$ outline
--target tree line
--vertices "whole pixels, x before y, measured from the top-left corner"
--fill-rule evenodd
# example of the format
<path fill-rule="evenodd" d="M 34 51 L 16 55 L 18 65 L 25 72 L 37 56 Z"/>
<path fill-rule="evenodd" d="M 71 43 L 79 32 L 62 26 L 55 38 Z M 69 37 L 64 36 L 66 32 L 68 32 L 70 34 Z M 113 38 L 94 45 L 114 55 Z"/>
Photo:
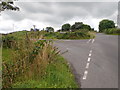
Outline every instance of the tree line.
<path fill-rule="evenodd" d="M 94 28 L 91 28 L 91 26 L 86 24 L 83 24 L 83 22 L 75 22 L 75 24 L 71 25 L 68 23 L 62 25 L 61 27 L 62 28 L 56 31 L 59 32 L 71 32 L 69 31 L 74 32 L 75 31 L 84 29 L 90 31 L 94 31 Z M 54 32 L 54 28 L 52 27 L 47 27 L 44 29 L 43 27 L 43 31 L 52 32 Z M 38 29 L 34 28 L 35 29 L 31 28 L 31 31 L 40 31 Z"/>
<path fill-rule="evenodd" d="M 67 32 L 72 31 L 73 32 L 79 30 L 83 30 L 94 31 L 94 28 L 91 28 L 91 26 L 86 24 L 83 24 L 83 22 L 76 22 L 72 25 L 68 24 L 70 23 L 63 24 L 60 30 L 57 31 L 60 32 L 60 31 L 63 32 Z M 99 31 L 100 33 L 105 32 L 105 31 L 113 28 L 117 28 L 117 26 L 115 26 L 115 22 L 111 20 L 107 19 L 104 19 L 99 22 L 99 27 L 98 25 Z M 54 28 L 50 27 L 48 27 L 45 29 L 49 32 L 54 31 Z M 51 31 L 51 29 L 52 29 L 52 30 Z"/>
<path fill-rule="evenodd" d="M 70 23 L 64 24 L 62 26 L 61 31 L 72 31 L 73 32 L 77 30 L 84 29 L 91 31 L 94 31 L 93 27 L 92 29 L 90 25 L 84 24 L 82 23 L 84 22 L 76 22 L 72 25 L 68 24 Z"/>

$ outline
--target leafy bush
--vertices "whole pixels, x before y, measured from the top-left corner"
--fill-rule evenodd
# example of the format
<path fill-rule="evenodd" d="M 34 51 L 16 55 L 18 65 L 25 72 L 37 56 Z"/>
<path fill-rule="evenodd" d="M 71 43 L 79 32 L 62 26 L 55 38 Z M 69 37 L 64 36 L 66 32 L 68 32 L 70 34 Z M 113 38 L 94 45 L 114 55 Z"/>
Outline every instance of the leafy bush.
<path fill-rule="evenodd" d="M 16 44 L 17 38 L 16 38 L 13 36 L 4 36 L 2 39 L 4 49 L 5 48 L 12 48 L 16 46 Z"/>

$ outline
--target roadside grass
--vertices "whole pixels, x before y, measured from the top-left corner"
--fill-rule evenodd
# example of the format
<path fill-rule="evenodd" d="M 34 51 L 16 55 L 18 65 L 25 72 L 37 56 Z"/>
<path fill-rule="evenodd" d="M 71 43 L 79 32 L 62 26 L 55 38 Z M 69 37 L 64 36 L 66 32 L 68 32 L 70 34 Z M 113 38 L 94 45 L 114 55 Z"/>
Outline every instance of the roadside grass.
<path fill-rule="evenodd" d="M 94 32 L 92 31 L 87 33 L 90 35 L 90 39 L 92 39 L 96 37 L 96 32 Z"/>
<path fill-rule="evenodd" d="M 25 38 L 26 32 L 29 32 L 27 31 L 16 31 L 18 32 L 14 32 L 7 35 L 8 36 L 13 36 L 18 39 L 22 39 Z"/>
<path fill-rule="evenodd" d="M 7 61 L 7 62 L 11 61 L 12 57 L 13 50 L 8 48 L 2 48 L 2 61 Z"/>
<path fill-rule="evenodd" d="M 41 40 L 35 42 L 31 40 L 30 40 L 28 35 L 26 35 L 26 38 L 20 39 L 21 40 L 15 39 L 14 42 L 11 40 L 15 38 L 11 38 L 6 40 L 6 37 L 4 38 L 6 41 L 6 44 L 2 43 L 5 45 L 3 49 L 3 55 L 2 53 L 3 58 L 2 67 L 2 76 L 3 82 L 2 80 L 3 88 L 11 88 L 9 87 L 16 88 L 69 88 L 76 88 L 78 87 L 75 81 L 75 80 L 74 76 L 70 70 L 69 66 L 65 60 L 60 56 L 58 48 L 57 48 L 53 46 L 51 41 Z M 8 46 L 11 46 L 7 48 L 4 48 Z M 15 45 L 11 47 L 14 43 Z"/>
<path fill-rule="evenodd" d="M 120 35 L 120 33 L 115 33 L 117 34 L 106 34 L 109 35 Z"/>
<path fill-rule="evenodd" d="M 5 46 L 9 45 L 9 48 L 3 48 L 3 55 L 2 53 L 3 61 L 3 76 L 2 74 L 3 80 L 3 87 L 6 88 L 12 87 L 13 88 L 78 88 L 78 86 L 76 82 L 75 83 L 75 78 L 71 71 L 69 66 L 65 60 L 65 59 L 60 56 L 57 48 L 53 46 L 51 41 L 44 40 L 36 41 L 30 40 L 33 39 L 40 39 L 38 38 L 45 39 L 87 39 L 96 37 L 94 32 L 87 32 L 83 31 L 71 32 L 60 34 L 62 33 L 56 32 L 50 33 L 42 31 L 35 32 L 23 31 L 19 31 L 21 32 L 16 32 L 6 35 L 9 37 L 3 36 L 6 41 L 6 44 L 4 44 Z"/>
<path fill-rule="evenodd" d="M 31 79 L 33 80 L 26 80 L 23 82 L 18 82 L 12 85 L 14 86 L 11 87 L 16 88 L 78 88 L 78 85 L 76 84 L 74 76 L 70 70 L 69 66 L 66 61 L 65 61 L 63 57 L 59 56 L 57 56 L 57 58 L 56 62 L 48 65 L 46 69 L 46 74 L 41 78 L 37 80 Z"/>

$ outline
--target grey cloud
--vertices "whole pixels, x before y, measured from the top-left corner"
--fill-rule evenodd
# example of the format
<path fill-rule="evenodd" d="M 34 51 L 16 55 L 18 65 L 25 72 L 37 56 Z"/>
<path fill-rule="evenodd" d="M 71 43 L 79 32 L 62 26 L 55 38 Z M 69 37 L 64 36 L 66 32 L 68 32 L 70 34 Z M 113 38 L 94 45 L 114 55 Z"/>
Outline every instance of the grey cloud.
<path fill-rule="evenodd" d="M 27 12 L 34 13 L 53 13 L 51 5 L 51 3 L 44 3 L 30 2 L 23 2 L 21 3 L 22 2 L 18 3 L 19 6 L 23 6 L 20 8 L 25 8 L 23 9 Z"/>
<path fill-rule="evenodd" d="M 94 2 L 43 2 L 45 3 L 39 2 L 41 3 L 33 2 L 18 2 L 15 4 L 19 6 L 21 11 L 19 12 L 14 11 L 4 12 L 4 14 L 3 18 L 8 20 L 12 20 L 16 22 L 26 19 L 33 20 L 33 22 L 36 21 L 41 22 L 45 22 L 53 26 L 58 26 L 62 24 L 62 23 L 71 19 L 75 17 L 84 18 L 85 20 L 87 16 L 91 16 L 93 18 L 99 19 L 104 18 L 108 18 L 108 19 L 112 17 L 112 19 L 114 19 L 117 17 L 114 14 L 117 11 L 117 2 L 100 2 L 102 3 Z M 114 17 L 111 16 L 113 16 L 114 15 Z"/>
<path fill-rule="evenodd" d="M 77 14 L 75 15 L 80 15 L 81 17 L 83 12 L 84 16 L 86 16 L 87 13 L 84 13 L 84 11 L 88 12 L 89 14 L 90 15 L 96 18 L 107 17 L 108 15 L 108 17 L 116 12 L 118 7 L 117 5 L 119 5 L 115 2 L 76 2 L 78 3 L 74 2 L 70 3 L 72 2 L 65 2 L 67 3 L 63 2 L 62 3 L 58 3 L 59 7 L 60 7 L 60 6 L 65 8 L 69 8 L 73 7 L 74 8 L 69 10 L 74 11 L 72 12 Z M 81 9 L 79 11 L 79 13 L 74 12 L 76 11 L 76 7 L 77 9 Z M 81 10 L 82 8 L 82 11 Z"/>

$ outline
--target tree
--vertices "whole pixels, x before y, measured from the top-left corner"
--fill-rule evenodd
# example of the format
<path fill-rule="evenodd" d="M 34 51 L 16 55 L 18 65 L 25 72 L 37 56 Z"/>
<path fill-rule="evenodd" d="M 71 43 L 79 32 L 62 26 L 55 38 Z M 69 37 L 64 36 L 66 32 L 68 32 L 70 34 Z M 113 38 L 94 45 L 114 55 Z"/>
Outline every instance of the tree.
<path fill-rule="evenodd" d="M 75 25 L 74 23 L 71 27 L 71 30 L 74 31 L 75 31 Z"/>
<path fill-rule="evenodd" d="M 84 22 L 74 22 L 76 23 L 71 26 L 71 30 L 73 31 L 77 30 L 82 29 L 83 23 Z"/>
<path fill-rule="evenodd" d="M 54 32 L 54 28 L 52 27 L 46 27 L 46 31 L 49 32 Z"/>
<path fill-rule="evenodd" d="M 99 22 L 99 32 L 104 32 L 105 29 L 115 28 L 115 24 L 114 21 L 106 19 L 105 19 Z"/>
<path fill-rule="evenodd" d="M 82 29 L 92 30 L 91 29 L 90 25 L 84 24 L 82 25 Z"/>
<path fill-rule="evenodd" d="M 33 27 L 32 29 L 31 27 L 30 31 L 34 31 Z"/>
<path fill-rule="evenodd" d="M 92 31 L 95 31 L 94 28 L 91 28 Z"/>
<path fill-rule="evenodd" d="M 57 32 L 61 32 L 63 30 L 60 29 L 58 30 L 57 31 Z"/>
<path fill-rule="evenodd" d="M 75 29 L 81 29 L 83 24 L 83 22 L 75 22 Z"/>
<path fill-rule="evenodd" d="M 62 25 L 62 31 L 70 31 L 71 25 L 69 24 L 66 24 Z"/>
<path fill-rule="evenodd" d="M 19 12 L 19 7 L 15 6 L 13 1 L 12 0 L 8 2 L 2 1 L 0 3 L 0 11 L 9 10 L 16 10 L 14 11 L 18 10 Z"/>

